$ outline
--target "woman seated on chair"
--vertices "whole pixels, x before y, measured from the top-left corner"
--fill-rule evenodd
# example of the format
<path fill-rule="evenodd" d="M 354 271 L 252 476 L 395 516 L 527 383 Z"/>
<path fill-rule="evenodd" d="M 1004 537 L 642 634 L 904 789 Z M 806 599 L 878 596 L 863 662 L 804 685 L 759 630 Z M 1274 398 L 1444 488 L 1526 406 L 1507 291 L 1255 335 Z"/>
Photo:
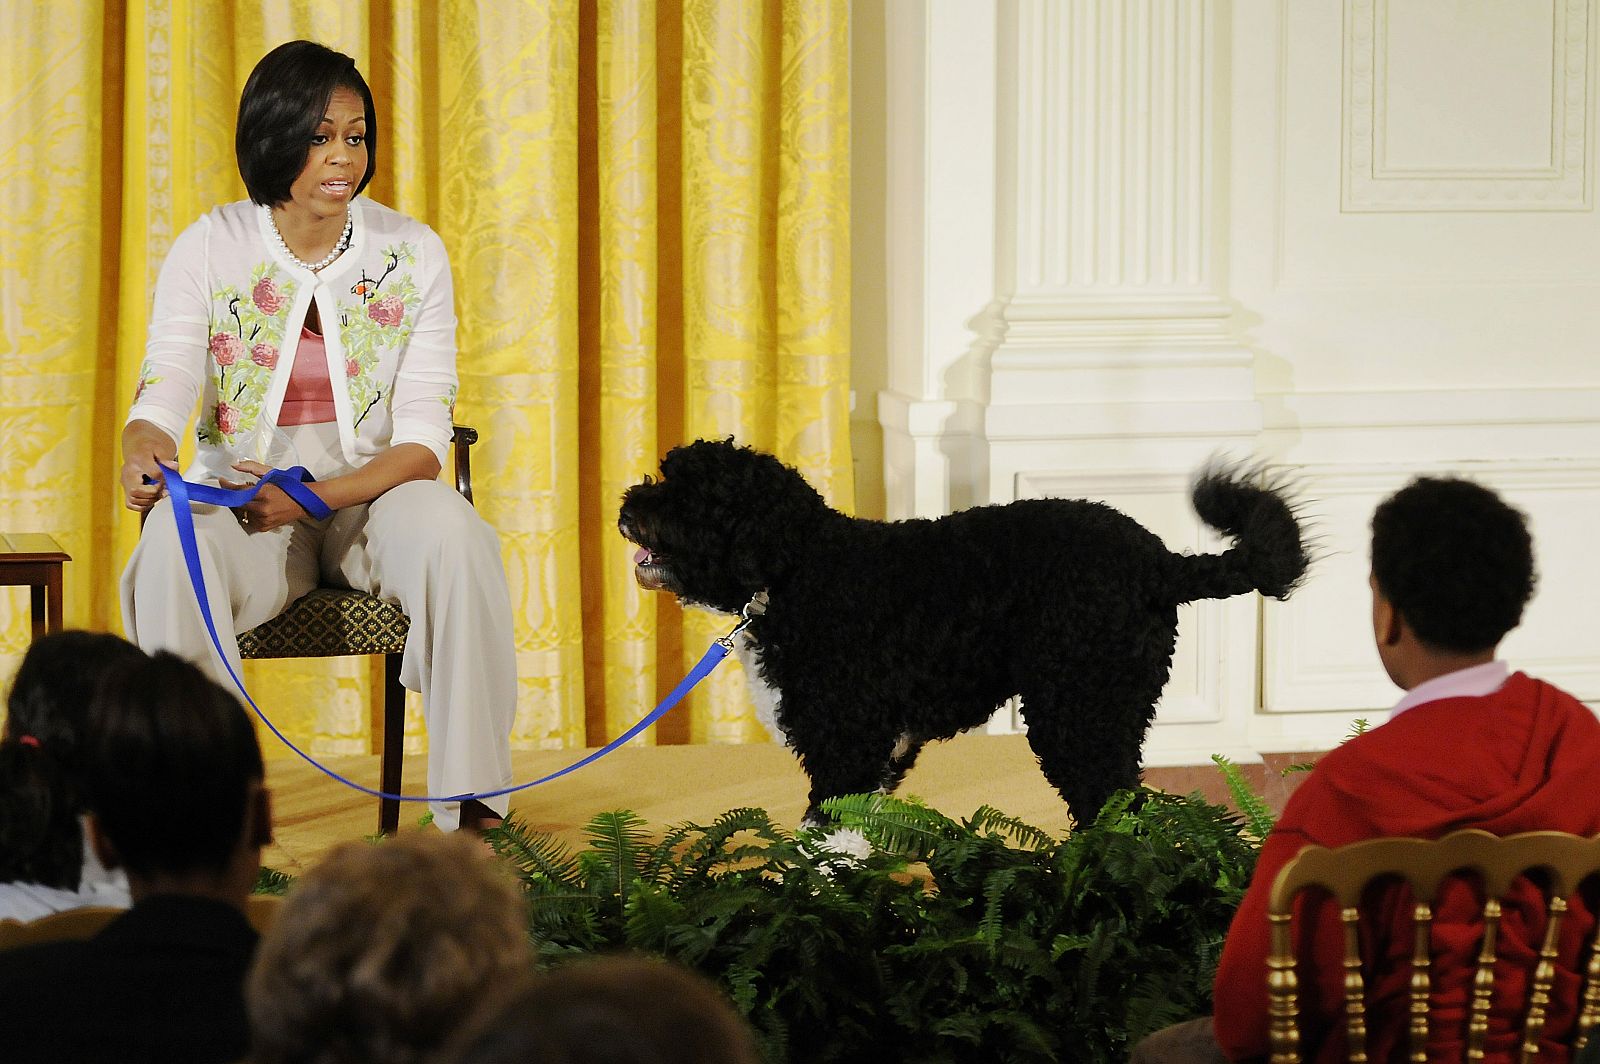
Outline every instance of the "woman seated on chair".
<path fill-rule="evenodd" d="M 0 919 L 29 920 L 59 911 L 87 906 L 127 907 L 130 903 L 127 879 L 123 872 L 106 870 L 88 844 L 83 822 L 85 785 L 82 754 L 89 740 L 88 708 L 101 677 L 116 666 L 144 659 L 138 649 L 116 635 L 68 630 L 43 637 L 31 645 L 19 667 L 8 695 L 6 727 L 0 738 Z"/>
<path fill-rule="evenodd" d="M 456 383 L 454 290 L 444 245 L 429 227 L 360 196 L 377 168 L 378 123 L 370 90 L 350 57 L 309 41 L 294 41 L 272 50 L 254 68 L 242 93 L 236 135 L 236 159 L 251 200 L 218 206 L 178 235 L 157 281 L 147 351 L 124 433 L 121 481 L 128 508 L 149 513 L 142 537 L 121 582 L 125 628 L 144 650 L 170 649 L 194 660 L 225 686 L 233 684 L 213 647 L 190 584 L 163 480 L 198 401 L 197 453 L 186 477 L 233 487 L 278 467 L 305 466 L 317 480 L 309 487 L 334 513 L 318 521 L 274 484 L 241 509 L 194 506 L 200 560 L 219 639 L 234 672 L 239 666 L 236 635 L 272 618 L 321 582 L 361 590 L 398 604 L 412 620 L 401 673 L 406 686 L 421 691 L 430 743 L 428 793 L 464 795 L 510 784 L 509 734 L 517 695 L 510 608 L 496 534 L 458 494 L 436 480 L 450 440 Z M 505 815 L 506 798 L 433 805 L 436 825 L 482 827 Z"/>

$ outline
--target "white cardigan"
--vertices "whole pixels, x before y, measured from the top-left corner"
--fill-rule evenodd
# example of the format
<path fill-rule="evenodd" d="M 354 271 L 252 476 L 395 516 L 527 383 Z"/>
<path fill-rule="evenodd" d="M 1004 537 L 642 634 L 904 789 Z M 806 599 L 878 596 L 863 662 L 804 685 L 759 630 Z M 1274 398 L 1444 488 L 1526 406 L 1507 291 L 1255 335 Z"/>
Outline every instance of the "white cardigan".
<path fill-rule="evenodd" d="M 356 467 L 388 448 L 405 442 L 425 445 L 444 463 L 452 432 L 452 410 L 457 388 L 453 285 L 443 242 L 429 227 L 372 201 L 355 198 L 351 245 L 335 263 L 316 275 L 296 265 L 278 247 L 261 209 L 246 200 L 218 207 L 188 227 L 174 242 L 157 281 L 146 355 L 128 420 L 149 420 L 178 441 L 200 399 L 197 458 L 186 475 L 191 479 L 236 478 L 231 466 L 241 458 L 279 464 L 277 421 L 308 306 L 314 299 L 323 328 L 343 460 Z"/>

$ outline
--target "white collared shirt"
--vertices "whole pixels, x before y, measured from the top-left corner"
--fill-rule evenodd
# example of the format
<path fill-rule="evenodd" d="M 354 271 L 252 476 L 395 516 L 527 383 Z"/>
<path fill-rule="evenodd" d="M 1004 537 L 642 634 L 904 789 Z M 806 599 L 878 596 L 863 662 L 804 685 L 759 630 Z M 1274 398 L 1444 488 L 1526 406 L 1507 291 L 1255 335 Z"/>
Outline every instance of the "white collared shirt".
<path fill-rule="evenodd" d="M 1457 670 L 1426 681 L 1409 690 L 1391 710 L 1389 716 L 1390 721 L 1415 706 L 1437 700 L 1460 697 L 1482 697 L 1498 691 L 1510 676 L 1509 666 L 1501 661 L 1495 660 L 1486 663 Z"/>

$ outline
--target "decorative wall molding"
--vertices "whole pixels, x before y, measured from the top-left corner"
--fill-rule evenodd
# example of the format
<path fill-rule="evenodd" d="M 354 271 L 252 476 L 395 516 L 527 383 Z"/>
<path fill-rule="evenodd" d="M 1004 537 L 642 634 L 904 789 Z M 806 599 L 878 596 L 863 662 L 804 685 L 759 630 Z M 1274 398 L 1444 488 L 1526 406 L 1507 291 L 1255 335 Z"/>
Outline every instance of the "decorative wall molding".
<path fill-rule="evenodd" d="M 974 400 L 956 399 L 921 400 L 888 390 L 878 393 L 878 418 L 883 430 L 885 513 L 890 520 L 939 516 L 986 501 L 988 489 L 987 471 L 981 464 L 984 405 Z"/>
<path fill-rule="evenodd" d="M 885 430 L 915 438 L 935 438 L 950 434 L 975 435 L 982 431 L 984 405 L 971 400 L 920 400 L 887 390 L 878 394 L 878 418 Z"/>
<path fill-rule="evenodd" d="M 1431 389 L 1425 392 L 1398 390 L 1379 392 L 1335 392 L 1261 396 L 1269 414 L 1267 427 L 1302 429 L 1376 427 L 1383 428 L 1461 426 L 1528 425 L 1545 426 L 1568 423 L 1596 425 L 1600 401 L 1600 388 L 1541 389 L 1508 387 L 1494 390 Z"/>
<path fill-rule="evenodd" d="M 1288 464 L 1312 467 L 1337 465 L 1380 466 L 1394 461 L 1397 454 L 1418 467 L 1441 471 L 1476 469 L 1501 462 L 1600 461 L 1600 388 L 1503 388 L 1498 389 L 1357 391 L 1314 394 L 1263 394 L 1262 449 Z"/>
<path fill-rule="evenodd" d="M 1098 289 L 1091 293 L 1034 293 L 1009 299 L 997 310 L 1004 318 L 1005 330 L 993 338 L 991 350 L 1042 347 L 1067 350 L 1078 348 L 1107 349 L 1237 348 L 1231 324 L 1234 308 L 1213 294 L 1156 290 L 1112 292 Z"/>
<path fill-rule="evenodd" d="M 1587 211 L 1592 201 L 1591 90 L 1591 0 L 1550 0 L 1553 30 L 1549 113 L 1536 118 L 1550 123 L 1551 157 L 1540 165 L 1503 167 L 1443 166 L 1394 166 L 1388 162 L 1389 66 L 1389 0 L 1346 0 L 1344 25 L 1343 124 L 1345 130 L 1342 207 L 1347 211 Z"/>

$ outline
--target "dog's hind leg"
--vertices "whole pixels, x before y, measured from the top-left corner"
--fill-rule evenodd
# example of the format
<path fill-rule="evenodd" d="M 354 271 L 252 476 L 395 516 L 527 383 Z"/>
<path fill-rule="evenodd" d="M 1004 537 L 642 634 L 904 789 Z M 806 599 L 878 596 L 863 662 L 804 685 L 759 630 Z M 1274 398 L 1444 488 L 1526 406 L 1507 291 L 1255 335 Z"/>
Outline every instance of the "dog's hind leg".
<path fill-rule="evenodd" d="M 924 740 L 914 737 L 909 732 L 900 734 L 891 751 L 884 775 L 877 790 L 885 794 L 893 793 L 903 780 L 906 774 L 914 765 L 923 746 Z"/>
<path fill-rule="evenodd" d="M 1066 800 L 1078 825 L 1090 824 L 1113 792 L 1139 786 L 1142 742 L 1154 712 L 1154 704 L 1166 679 L 1166 667 L 1159 668 L 1159 682 L 1147 663 L 1135 662 L 1079 664 L 1068 674 L 1024 691 L 1022 712 L 1028 727 L 1028 740 L 1046 778 Z"/>

